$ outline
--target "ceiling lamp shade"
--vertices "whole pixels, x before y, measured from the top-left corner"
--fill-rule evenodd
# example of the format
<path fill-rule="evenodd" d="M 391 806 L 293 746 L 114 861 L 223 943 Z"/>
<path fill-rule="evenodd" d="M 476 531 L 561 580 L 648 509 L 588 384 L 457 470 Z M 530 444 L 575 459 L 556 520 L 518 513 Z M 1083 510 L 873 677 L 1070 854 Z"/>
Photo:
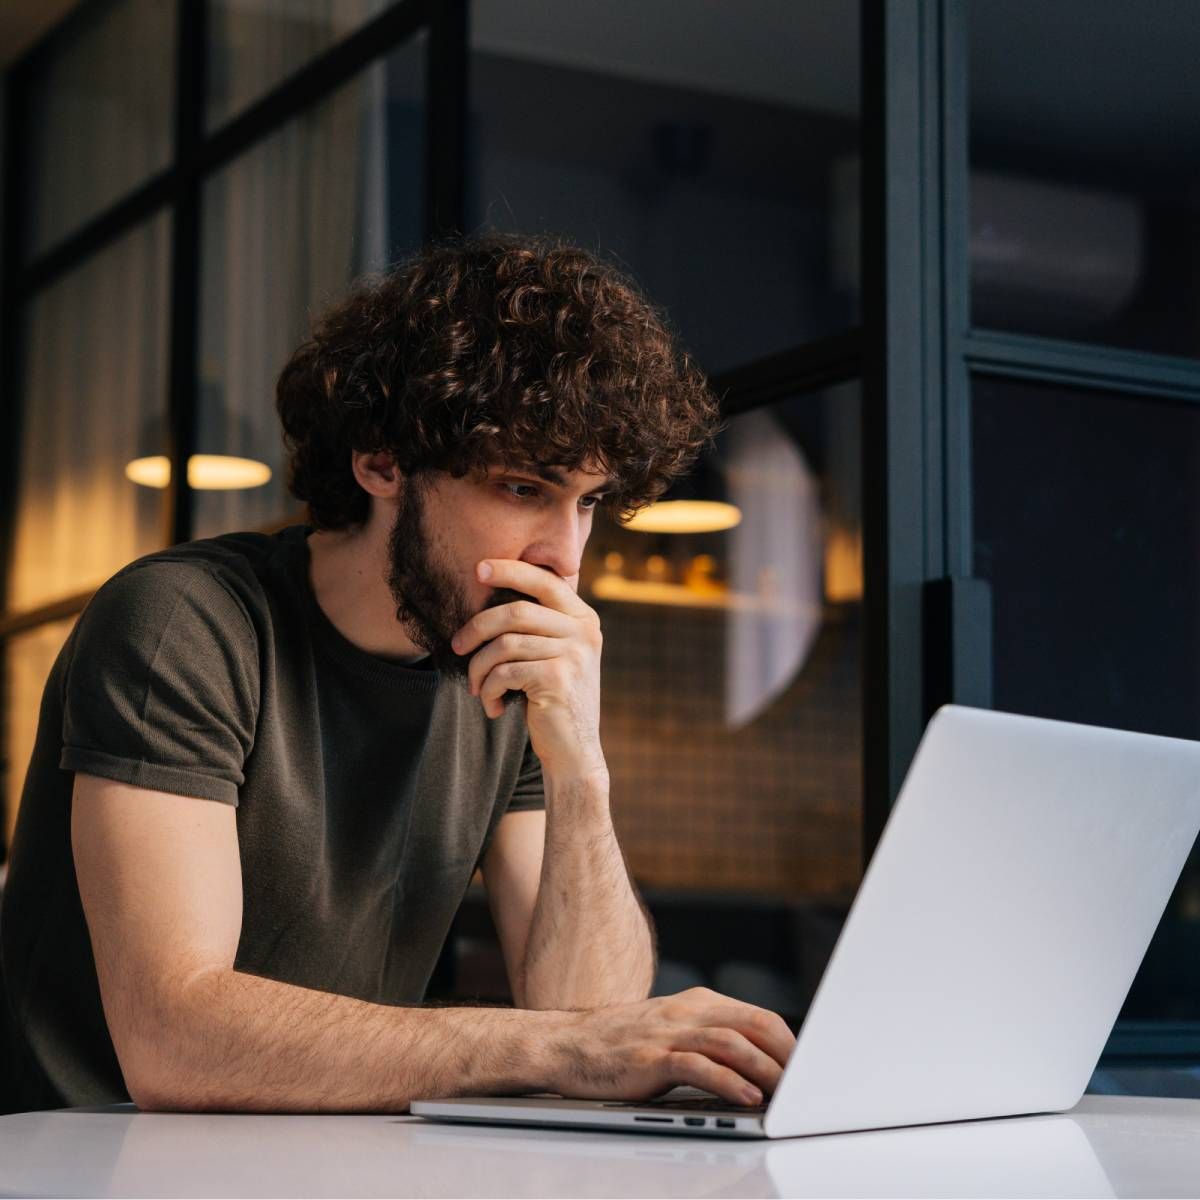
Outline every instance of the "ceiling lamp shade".
<path fill-rule="evenodd" d="M 698 533 L 722 531 L 735 527 L 743 517 L 737 506 L 721 501 L 690 499 L 662 500 L 639 512 L 625 526 L 635 531 L 651 533 Z"/>
<path fill-rule="evenodd" d="M 233 490 L 260 487 L 272 478 L 271 467 L 258 459 L 227 454 L 198 453 L 188 456 L 187 485 L 194 490 Z M 219 388 L 202 380 L 200 414 L 202 418 L 199 441 L 234 448 L 256 450 L 262 441 L 245 415 L 231 411 L 221 401 Z M 142 428 L 138 446 L 142 453 L 127 464 L 124 470 L 125 477 L 137 485 L 161 489 L 168 487 L 171 481 L 171 462 L 168 456 L 160 452 L 168 443 L 168 432 L 164 415 L 160 413 L 150 418 Z"/>
<path fill-rule="evenodd" d="M 626 524 L 627 528 L 639 532 L 681 534 L 717 532 L 735 528 L 743 517 L 737 506 L 728 502 L 725 481 L 722 471 L 711 456 L 705 454 L 688 475 L 676 480 L 660 500 L 636 513 Z"/>
<path fill-rule="evenodd" d="M 188 486 L 196 490 L 222 490 L 245 489 L 261 486 L 270 480 L 272 473 L 270 467 L 259 461 L 241 457 L 222 455 L 196 454 L 189 457 L 187 473 Z M 170 484 L 171 467 L 169 458 L 163 454 L 132 460 L 125 468 L 125 476 L 133 482 L 142 486 L 165 488 Z"/>

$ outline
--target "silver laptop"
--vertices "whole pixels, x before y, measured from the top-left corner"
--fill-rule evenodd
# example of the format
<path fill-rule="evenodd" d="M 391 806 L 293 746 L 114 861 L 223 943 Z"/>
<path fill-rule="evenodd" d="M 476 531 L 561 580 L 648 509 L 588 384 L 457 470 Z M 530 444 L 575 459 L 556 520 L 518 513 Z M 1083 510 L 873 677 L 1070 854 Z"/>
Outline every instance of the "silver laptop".
<path fill-rule="evenodd" d="M 695 1088 L 678 1088 L 651 1102 L 587 1101 L 550 1096 L 474 1097 L 413 1101 L 412 1114 L 442 1120 L 719 1136 L 773 1138 L 1068 1110 L 1080 1100 L 1200 828 L 1200 743 L 946 705 L 930 721 L 804 1022 L 791 1058 L 770 1103 L 758 1109 L 730 1106 Z"/>

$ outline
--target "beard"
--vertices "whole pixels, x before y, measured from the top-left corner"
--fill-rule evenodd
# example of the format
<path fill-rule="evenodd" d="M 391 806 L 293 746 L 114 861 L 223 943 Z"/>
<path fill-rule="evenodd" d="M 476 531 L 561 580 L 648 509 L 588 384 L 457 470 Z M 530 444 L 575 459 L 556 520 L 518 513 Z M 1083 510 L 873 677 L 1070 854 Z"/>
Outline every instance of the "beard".
<path fill-rule="evenodd" d="M 472 655 L 458 655 L 451 646 L 451 639 L 475 613 L 470 606 L 465 591 L 451 568 L 440 558 L 425 529 L 424 481 L 410 477 L 405 483 L 388 541 L 387 583 L 396 604 L 396 617 L 410 640 L 429 653 L 433 668 L 459 681 L 466 681 Z M 481 608 L 487 609 L 523 599 L 537 600 L 512 589 L 498 588 Z"/>

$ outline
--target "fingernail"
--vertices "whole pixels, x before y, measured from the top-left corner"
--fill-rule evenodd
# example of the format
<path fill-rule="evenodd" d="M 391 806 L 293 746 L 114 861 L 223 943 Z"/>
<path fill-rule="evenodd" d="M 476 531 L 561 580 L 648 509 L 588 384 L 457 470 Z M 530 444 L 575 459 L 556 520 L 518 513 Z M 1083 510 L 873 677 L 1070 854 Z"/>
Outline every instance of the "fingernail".
<path fill-rule="evenodd" d="M 491 564 L 485 561 L 480 563 L 478 569 L 478 577 L 482 580 L 486 580 L 490 578 L 493 572 Z"/>
<path fill-rule="evenodd" d="M 754 1105 L 760 1104 L 763 1098 L 761 1092 L 754 1088 L 747 1088 L 744 1093 L 747 1103 Z"/>

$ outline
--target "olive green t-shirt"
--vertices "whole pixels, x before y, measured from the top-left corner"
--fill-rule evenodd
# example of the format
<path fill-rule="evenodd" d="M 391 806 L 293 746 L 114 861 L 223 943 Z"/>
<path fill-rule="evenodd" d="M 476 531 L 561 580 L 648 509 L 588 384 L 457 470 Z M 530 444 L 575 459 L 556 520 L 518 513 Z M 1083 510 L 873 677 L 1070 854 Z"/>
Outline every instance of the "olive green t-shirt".
<path fill-rule="evenodd" d="M 132 562 L 101 587 L 81 615 L 49 674 L 14 838 L 0 926 L 4 971 L 13 1021 L 17 1104 L 29 1108 L 118 1102 L 129 1099 L 104 1017 L 72 856 L 69 825 L 75 771 L 236 808 L 244 910 L 235 969 L 285 982 L 393 1006 L 420 1004 L 447 932 L 496 825 L 507 810 L 544 807 L 541 768 L 531 749 L 520 704 L 491 721 L 461 684 L 422 664 L 406 665 L 366 653 L 342 636 L 318 606 L 309 581 L 308 526 L 294 525 L 275 534 L 235 533 L 176 546 Z"/>

